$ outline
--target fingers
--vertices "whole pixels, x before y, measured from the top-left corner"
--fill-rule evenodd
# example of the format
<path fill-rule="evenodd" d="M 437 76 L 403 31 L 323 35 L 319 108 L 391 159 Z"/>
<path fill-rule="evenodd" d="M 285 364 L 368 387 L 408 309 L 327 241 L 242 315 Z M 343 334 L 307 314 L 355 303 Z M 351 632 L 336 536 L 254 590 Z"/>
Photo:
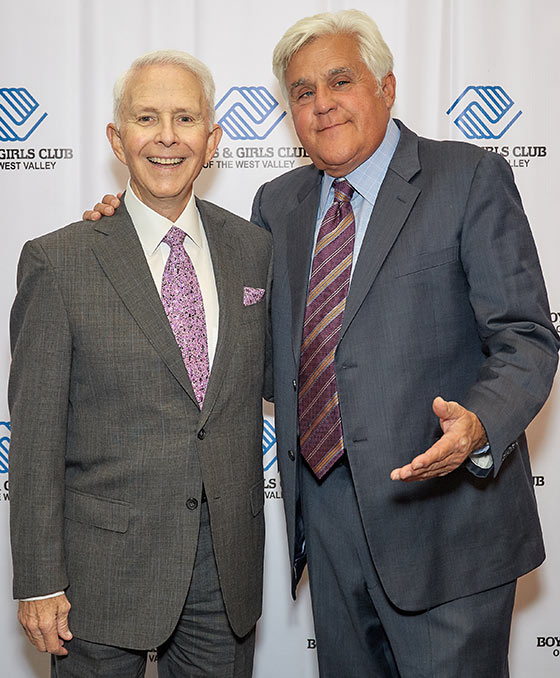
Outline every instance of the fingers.
<path fill-rule="evenodd" d="M 413 459 L 411 463 L 407 465 L 393 470 L 390 475 L 392 480 L 400 480 L 406 482 L 421 481 L 444 476 L 455 470 L 463 463 L 465 457 L 462 453 L 442 454 L 431 450 Z"/>
<path fill-rule="evenodd" d="M 67 655 L 68 651 L 64 648 L 62 640 L 71 640 L 72 634 L 68 627 L 68 613 L 70 609 L 70 604 L 64 594 L 53 598 L 35 601 L 19 601 L 18 618 L 27 636 L 33 645 L 41 652 L 47 652 L 61 656 Z"/>
<path fill-rule="evenodd" d="M 453 401 L 447 401 L 438 396 L 433 400 L 432 408 L 435 415 L 439 418 L 443 436 L 427 450 L 413 459 L 409 464 L 393 470 L 390 475 L 392 480 L 413 481 L 440 477 L 452 472 L 462 464 L 471 452 L 481 449 L 487 444 L 486 432 L 479 419 L 474 413 Z"/>
<path fill-rule="evenodd" d="M 81 218 L 85 221 L 96 221 L 100 219 L 102 215 L 101 213 L 93 210 L 85 210 Z"/>
<path fill-rule="evenodd" d="M 115 210 L 120 204 L 119 197 L 121 197 L 123 192 L 120 192 L 118 197 L 111 194 L 106 194 L 103 198 L 101 203 L 97 203 L 93 209 L 94 210 L 87 210 L 83 213 L 82 218 L 84 220 L 97 221 L 103 216 L 111 216 L 114 214 Z"/>
<path fill-rule="evenodd" d="M 408 482 L 425 480 L 443 476 L 455 470 L 464 462 L 470 451 L 469 438 L 463 434 L 463 430 L 449 430 L 427 450 L 413 459 L 408 465 L 393 470 L 390 476 L 392 480 L 400 480 Z"/>
<path fill-rule="evenodd" d="M 122 191 L 118 197 L 111 194 L 107 194 L 103 197 L 102 203 L 95 205 L 95 209 L 100 212 L 99 208 L 108 207 L 112 207 L 116 209 L 120 204 L 119 196 L 122 196 Z"/>

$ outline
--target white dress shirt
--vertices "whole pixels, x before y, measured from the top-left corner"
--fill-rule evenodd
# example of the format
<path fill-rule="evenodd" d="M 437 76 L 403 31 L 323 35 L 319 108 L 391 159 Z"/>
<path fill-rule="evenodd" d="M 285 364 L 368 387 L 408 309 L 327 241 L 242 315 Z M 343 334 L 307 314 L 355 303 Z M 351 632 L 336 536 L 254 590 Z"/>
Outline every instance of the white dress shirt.
<path fill-rule="evenodd" d="M 193 193 L 185 208 L 174 223 L 156 212 L 139 200 L 129 183 L 124 199 L 124 203 L 134 224 L 156 287 L 160 296 L 163 272 L 171 248 L 162 240 L 174 224 L 186 233 L 184 247 L 193 264 L 201 290 L 204 306 L 207 331 L 209 362 L 211 370 L 217 342 L 219 317 L 219 304 L 212 262 L 206 236 Z"/>

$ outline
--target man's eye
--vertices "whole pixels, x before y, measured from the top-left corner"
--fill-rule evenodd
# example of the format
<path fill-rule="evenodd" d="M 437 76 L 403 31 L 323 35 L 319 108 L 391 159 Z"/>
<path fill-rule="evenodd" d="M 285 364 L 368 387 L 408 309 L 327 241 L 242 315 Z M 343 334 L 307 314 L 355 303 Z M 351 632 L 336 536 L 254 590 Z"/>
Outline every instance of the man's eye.
<path fill-rule="evenodd" d="M 312 91 L 308 90 L 307 90 L 298 94 L 297 98 L 299 99 L 308 98 L 312 95 Z"/>
<path fill-rule="evenodd" d="M 335 85 L 336 87 L 340 87 L 345 85 L 349 83 L 349 80 L 338 80 Z"/>
<path fill-rule="evenodd" d="M 179 122 L 188 123 L 193 122 L 193 120 L 192 116 L 184 115 L 185 116 L 180 116 L 179 120 L 181 121 Z"/>
<path fill-rule="evenodd" d="M 147 115 L 143 115 L 138 118 L 139 122 L 149 122 L 152 120 L 152 116 Z"/>

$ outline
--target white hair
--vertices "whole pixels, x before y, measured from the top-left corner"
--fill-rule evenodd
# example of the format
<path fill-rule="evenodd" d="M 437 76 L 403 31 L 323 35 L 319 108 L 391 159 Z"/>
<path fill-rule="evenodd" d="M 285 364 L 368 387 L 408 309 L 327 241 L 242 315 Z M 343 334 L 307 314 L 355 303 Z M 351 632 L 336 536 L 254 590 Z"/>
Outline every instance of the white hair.
<path fill-rule="evenodd" d="M 206 102 L 208 122 L 211 129 L 214 121 L 215 84 L 211 73 L 207 66 L 195 57 L 185 52 L 174 50 L 158 50 L 146 53 L 133 61 L 130 67 L 116 81 L 113 90 L 113 116 L 114 122 L 118 128 L 121 123 L 121 112 L 123 100 L 129 81 L 133 74 L 146 67 L 156 65 L 176 65 L 184 68 L 197 78 L 202 88 Z"/>
<path fill-rule="evenodd" d="M 285 73 L 293 56 L 300 48 L 321 36 L 330 35 L 351 35 L 356 37 L 361 58 L 381 87 L 383 78 L 393 70 L 393 57 L 376 24 L 366 13 L 353 9 L 333 13 L 327 12 L 301 19 L 288 29 L 276 46 L 273 53 L 273 72 L 279 82 L 283 94 L 288 100 L 288 94 L 285 81 Z"/>

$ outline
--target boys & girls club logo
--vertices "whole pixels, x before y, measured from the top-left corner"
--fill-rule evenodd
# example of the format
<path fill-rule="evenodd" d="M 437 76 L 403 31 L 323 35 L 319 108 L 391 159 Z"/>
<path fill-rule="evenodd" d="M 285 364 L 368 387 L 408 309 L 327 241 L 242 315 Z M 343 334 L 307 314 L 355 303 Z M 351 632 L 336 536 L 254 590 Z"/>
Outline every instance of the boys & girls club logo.
<path fill-rule="evenodd" d="M 287 114 L 273 94 L 265 86 L 232 86 L 221 98 L 215 107 L 217 121 L 224 131 L 222 143 L 211 161 L 207 162 L 206 168 L 241 170 L 268 169 L 289 170 L 301 164 L 300 159 L 309 158 L 302 146 L 288 147 L 265 146 L 261 143 L 268 139 L 284 120 Z"/>
<path fill-rule="evenodd" d="M 48 114 L 30 91 L 24 87 L 0 87 L 0 170 L 53 170 L 61 160 L 73 159 L 74 153 L 72 148 L 50 148 L 46 147 L 38 148 L 22 146 L 36 131 L 46 118 Z"/>
<path fill-rule="evenodd" d="M 228 137 L 234 141 L 243 140 L 262 140 L 268 137 L 285 116 L 286 112 L 281 110 L 278 102 L 268 89 L 262 86 L 234 86 L 221 98 L 215 108 L 218 115 L 218 122 Z"/>
<path fill-rule="evenodd" d="M 22 87 L 0 88 L 0 141 L 11 141 L 22 142 L 27 140 L 47 116 L 47 113 L 41 110 L 39 103 L 27 89 Z"/>
<path fill-rule="evenodd" d="M 514 101 L 501 86 L 468 86 L 453 103 L 447 111 L 447 115 L 454 114 L 453 122 L 467 139 L 500 139 L 521 115 L 522 111 L 514 107 Z"/>
<path fill-rule="evenodd" d="M 454 124 L 468 141 L 480 141 L 489 142 L 501 140 L 511 129 L 523 113 L 512 97 L 500 85 L 468 85 L 454 101 L 446 112 L 451 118 Z M 543 145 L 527 144 L 513 146 L 507 145 L 493 144 L 483 146 L 484 149 L 502 155 L 513 168 L 526 168 L 535 159 L 541 159 L 547 156 L 547 147 Z"/>

